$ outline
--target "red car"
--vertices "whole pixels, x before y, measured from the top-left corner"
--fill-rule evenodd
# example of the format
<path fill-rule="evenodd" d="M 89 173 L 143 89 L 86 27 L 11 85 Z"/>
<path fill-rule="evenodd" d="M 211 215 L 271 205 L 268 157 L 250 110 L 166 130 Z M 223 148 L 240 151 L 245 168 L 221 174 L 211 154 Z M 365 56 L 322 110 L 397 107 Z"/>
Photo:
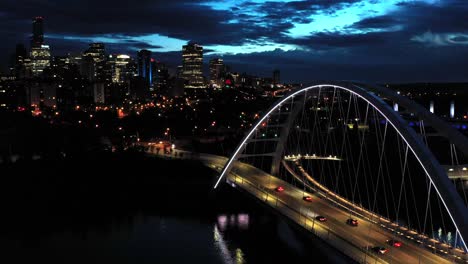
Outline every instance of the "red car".
<path fill-rule="evenodd" d="M 304 201 L 311 202 L 312 201 L 312 197 L 310 196 L 304 196 L 303 199 Z"/>
<path fill-rule="evenodd" d="M 359 220 L 350 218 L 348 219 L 347 219 L 346 223 L 349 225 L 354 226 L 358 226 L 358 221 Z"/>
<path fill-rule="evenodd" d="M 275 191 L 279 192 L 283 192 L 284 191 L 284 187 L 280 186 L 279 186 L 275 188 Z"/>
<path fill-rule="evenodd" d="M 402 242 L 395 240 L 387 240 L 387 243 L 392 246 L 395 247 L 399 248 L 400 247 L 402 246 Z"/>
<path fill-rule="evenodd" d="M 321 222 L 326 222 L 327 220 L 327 218 L 323 216 L 316 216 L 315 219 Z"/>

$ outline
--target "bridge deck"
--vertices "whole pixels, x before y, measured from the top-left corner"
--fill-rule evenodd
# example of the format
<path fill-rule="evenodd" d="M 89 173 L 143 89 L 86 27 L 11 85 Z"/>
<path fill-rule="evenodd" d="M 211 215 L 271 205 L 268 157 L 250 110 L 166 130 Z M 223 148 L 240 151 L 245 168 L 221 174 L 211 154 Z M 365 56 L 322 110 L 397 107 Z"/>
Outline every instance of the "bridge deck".
<path fill-rule="evenodd" d="M 363 218 L 351 216 L 359 220 L 359 227 L 353 227 L 346 224 L 346 220 L 350 217 L 350 213 L 315 194 L 307 193 L 248 164 L 236 162 L 227 178 L 230 183 L 234 186 L 248 192 L 316 235 L 360 263 L 427 263 L 431 264 L 450 263 L 466 263 L 468 260 L 453 255 L 437 252 L 445 257 L 431 253 L 427 248 L 411 241 L 396 237 L 396 235 Z M 207 165 L 219 171 L 223 168 L 228 158 L 213 155 L 201 154 L 195 157 Z M 390 250 L 386 255 L 377 255 L 363 249 L 368 246 L 384 246 Z M 393 248 L 385 242 L 389 239 L 395 239 L 403 241 L 402 248 Z M 327 217 L 328 221 L 323 223 L 314 220 L 318 214 Z M 278 186 L 283 186 L 286 191 L 279 193 L 273 190 Z M 312 196 L 312 202 L 302 201 L 305 195 Z M 183 158 L 195 158 L 188 153 Z"/>

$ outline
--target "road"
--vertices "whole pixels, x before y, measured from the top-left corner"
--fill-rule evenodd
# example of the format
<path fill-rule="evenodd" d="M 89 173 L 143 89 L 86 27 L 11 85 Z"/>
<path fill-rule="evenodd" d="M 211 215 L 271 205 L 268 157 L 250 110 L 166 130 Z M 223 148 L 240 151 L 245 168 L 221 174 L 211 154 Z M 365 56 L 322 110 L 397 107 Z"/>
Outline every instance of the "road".
<path fill-rule="evenodd" d="M 364 218 L 357 216 L 351 216 L 359 221 L 359 227 L 354 227 L 346 224 L 346 220 L 351 217 L 350 213 L 319 195 L 308 193 L 282 180 L 272 176 L 250 165 L 239 162 L 235 162 L 228 177 L 228 181 L 232 186 L 248 192 L 276 209 L 283 214 L 323 239 L 341 251 L 359 262 L 374 263 L 426 263 L 430 264 L 453 263 L 468 263 L 466 256 L 463 260 L 459 256 L 447 254 L 443 257 L 432 253 L 421 245 L 397 235 Z M 210 167 L 219 171 L 223 168 L 228 158 L 207 154 L 192 154 L 186 151 L 184 158 L 198 159 Z M 390 250 L 384 256 L 364 249 L 369 246 L 382 246 Z M 396 239 L 403 242 L 402 248 L 395 248 L 386 244 L 386 240 Z M 328 221 L 323 223 L 315 220 L 316 215 L 321 215 L 327 217 Z M 279 193 L 274 190 L 278 186 L 283 186 L 285 190 Z M 311 196 L 313 201 L 309 202 L 303 200 L 303 196 Z"/>

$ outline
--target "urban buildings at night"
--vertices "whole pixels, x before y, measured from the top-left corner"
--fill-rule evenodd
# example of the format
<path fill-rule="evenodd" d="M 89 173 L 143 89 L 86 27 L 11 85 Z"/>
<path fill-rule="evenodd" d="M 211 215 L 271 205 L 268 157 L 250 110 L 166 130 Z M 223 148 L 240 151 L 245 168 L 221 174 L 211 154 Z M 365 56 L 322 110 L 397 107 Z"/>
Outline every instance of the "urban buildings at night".
<path fill-rule="evenodd" d="M 307 263 L 339 263 L 468 264 L 468 137 L 468 59 L 468 25 L 466 19 L 468 4 L 461 0 L 369 0 L 309 1 L 295 0 L 137 1 L 1 0 L 0 24 L 2 28 L 0 82 L 0 204 L 1 262 L 34 263 Z"/>
<path fill-rule="evenodd" d="M 44 43 L 44 21 L 43 17 L 38 16 L 38 17 L 33 18 L 32 27 L 31 47 L 31 48 L 35 47 L 37 48 L 41 47 Z"/>
<path fill-rule="evenodd" d="M 214 87 L 215 88 L 221 88 L 223 85 L 226 72 L 226 67 L 224 63 L 223 59 L 219 58 L 214 58 L 209 61 L 210 80 L 210 85 Z"/>
<path fill-rule="evenodd" d="M 44 21 L 42 17 L 34 17 L 32 25 L 33 32 L 31 39 L 31 49 L 30 53 L 31 63 L 31 69 L 34 76 L 38 76 L 42 74 L 45 68 L 50 65 L 51 58 L 51 54 L 49 46 L 44 44 Z"/>
<path fill-rule="evenodd" d="M 151 56 L 151 51 L 142 49 L 138 52 L 137 56 L 138 72 L 138 76 L 139 76 L 144 79 L 146 85 L 148 89 L 152 86 L 153 72 L 152 74 L 153 69 L 152 62 L 153 64 L 154 60 Z"/>
<path fill-rule="evenodd" d="M 183 67 L 181 77 L 186 80 L 185 88 L 204 88 L 206 87 L 203 76 L 203 47 L 200 45 L 192 42 L 183 46 L 182 51 Z"/>

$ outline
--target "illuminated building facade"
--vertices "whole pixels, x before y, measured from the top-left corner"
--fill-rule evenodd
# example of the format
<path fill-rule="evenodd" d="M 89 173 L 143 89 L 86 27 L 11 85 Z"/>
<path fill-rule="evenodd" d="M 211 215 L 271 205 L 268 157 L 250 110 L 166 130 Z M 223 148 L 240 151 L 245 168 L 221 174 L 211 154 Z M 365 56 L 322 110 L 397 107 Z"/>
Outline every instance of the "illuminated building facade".
<path fill-rule="evenodd" d="M 131 66 L 132 61 L 129 55 L 121 54 L 117 55 L 109 55 L 108 62 L 107 60 L 108 65 L 109 75 L 113 83 L 123 83 L 130 80 L 130 78 L 134 76 L 135 74 L 130 66 Z"/>
<path fill-rule="evenodd" d="M 50 49 L 48 45 L 42 45 L 39 47 L 33 47 L 32 46 L 30 55 L 32 66 L 32 71 L 33 75 L 37 76 L 41 75 L 46 67 L 50 66 L 50 62 L 51 58 Z"/>
<path fill-rule="evenodd" d="M 101 62 L 105 60 L 105 45 L 102 43 L 91 43 L 90 45 L 89 43 L 89 47 L 83 54 L 83 56 L 90 56 L 96 62 Z"/>
<path fill-rule="evenodd" d="M 151 51 L 143 49 L 139 51 L 137 55 L 138 57 L 138 76 L 142 77 L 145 81 L 147 87 L 151 87 L 152 83 L 152 76 L 153 78 L 152 69 L 153 69 L 152 65 L 153 61 L 151 57 Z"/>
<path fill-rule="evenodd" d="M 152 65 L 153 69 L 152 71 L 153 77 L 152 76 L 153 84 L 154 88 L 160 90 L 163 88 L 166 88 L 167 85 L 169 80 L 169 72 L 167 66 L 163 63 L 159 61 L 155 61 Z"/>
<path fill-rule="evenodd" d="M 183 58 L 183 67 L 181 77 L 186 80 L 186 84 L 185 84 L 184 88 L 205 88 L 204 80 L 203 75 L 203 46 L 193 43 L 189 43 L 183 46 L 182 54 Z"/>
<path fill-rule="evenodd" d="M 82 71 L 84 68 L 85 75 L 90 80 L 94 80 L 94 79 L 102 81 L 105 80 L 105 61 L 106 57 L 105 50 L 105 45 L 102 43 L 91 43 L 88 49 L 83 53 L 82 58 Z M 92 77 L 94 74 L 94 78 Z"/>
<path fill-rule="evenodd" d="M 16 47 L 15 58 L 14 69 L 14 73 L 16 78 L 27 78 L 31 77 L 31 60 L 30 60 L 26 49 L 24 45 L 19 43 Z"/>
<path fill-rule="evenodd" d="M 30 53 L 32 75 L 37 76 L 41 75 L 46 67 L 50 66 L 51 55 L 50 52 L 50 48 L 48 45 L 44 45 L 44 33 L 43 26 L 44 22 L 42 17 L 34 17 L 32 24 L 32 28 L 33 34 L 31 38 L 31 49 Z"/>
<path fill-rule="evenodd" d="M 215 58 L 210 60 L 210 85 L 214 88 L 221 88 L 223 84 L 225 75 L 225 66 L 222 58 Z"/>

